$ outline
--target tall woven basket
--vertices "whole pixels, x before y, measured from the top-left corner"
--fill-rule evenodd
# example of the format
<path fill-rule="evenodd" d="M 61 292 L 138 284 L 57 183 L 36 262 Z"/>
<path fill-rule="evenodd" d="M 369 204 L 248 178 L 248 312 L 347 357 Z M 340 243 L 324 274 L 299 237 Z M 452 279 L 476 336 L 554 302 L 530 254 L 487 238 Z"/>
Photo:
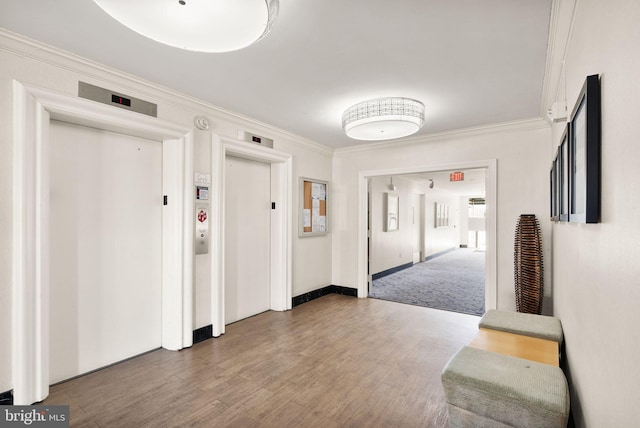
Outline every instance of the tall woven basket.
<path fill-rule="evenodd" d="M 538 219 L 532 214 L 521 214 L 516 227 L 514 251 L 514 269 L 516 308 L 518 312 L 541 314 L 544 290 L 543 275 L 543 259 L 541 235 Z"/>

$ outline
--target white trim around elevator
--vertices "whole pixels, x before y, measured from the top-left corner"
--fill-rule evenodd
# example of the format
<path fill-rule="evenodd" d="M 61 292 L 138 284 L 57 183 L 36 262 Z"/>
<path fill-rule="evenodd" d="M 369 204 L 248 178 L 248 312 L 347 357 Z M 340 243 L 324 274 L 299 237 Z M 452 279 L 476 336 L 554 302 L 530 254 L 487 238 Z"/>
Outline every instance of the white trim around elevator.
<path fill-rule="evenodd" d="M 225 333 L 225 307 L 224 292 L 225 276 L 224 269 L 225 255 L 224 240 L 225 160 L 228 155 L 271 164 L 271 199 L 276 208 L 272 210 L 271 226 L 270 310 L 282 311 L 292 308 L 292 225 L 293 203 L 293 160 L 292 155 L 269 148 L 220 136 L 214 133 L 212 137 L 212 176 L 211 243 L 210 253 L 212 270 L 211 280 L 212 298 L 212 324 L 213 336 L 217 337 Z"/>
<path fill-rule="evenodd" d="M 46 398 L 49 391 L 49 191 L 49 122 L 53 119 L 155 140 L 163 142 L 163 192 L 174 202 L 163 208 L 162 242 L 163 248 L 162 271 L 162 347 L 175 351 L 192 344 L 193 316 L 193 186 L 193 141 L 191 129 L 173 123 L 14 81 L 13 216 L 12 347 L 13 396 L 15 405 L 28 405 Z"/>

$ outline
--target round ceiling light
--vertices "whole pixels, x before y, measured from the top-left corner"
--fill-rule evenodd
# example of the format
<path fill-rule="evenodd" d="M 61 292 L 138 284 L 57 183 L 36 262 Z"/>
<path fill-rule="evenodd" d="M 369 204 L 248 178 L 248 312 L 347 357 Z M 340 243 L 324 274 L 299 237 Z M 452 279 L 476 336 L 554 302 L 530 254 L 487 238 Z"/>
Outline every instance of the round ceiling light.
<path fill-rule="evenodd" d="M 135 32 L 164 44 L 191 51 L 206 52 L 226 52 L 238 50 L 246 47 L 266 36 L 274 24 L 278 14 L 279 0 L 156 0 L 93 0 L 96 4 L 115 19 Z"/>
<path fill-rule="evenodd" d="M 420 102 L 413 99 L 397 97 L 388 97 L 365 101 L 352 106 L 343 113 L 342 120 L 342 126 L 346 135 L 351 138 L 361 140 L 385 140 L 408 136 L 417 132 L 424 125 L 424 105 Z"/>

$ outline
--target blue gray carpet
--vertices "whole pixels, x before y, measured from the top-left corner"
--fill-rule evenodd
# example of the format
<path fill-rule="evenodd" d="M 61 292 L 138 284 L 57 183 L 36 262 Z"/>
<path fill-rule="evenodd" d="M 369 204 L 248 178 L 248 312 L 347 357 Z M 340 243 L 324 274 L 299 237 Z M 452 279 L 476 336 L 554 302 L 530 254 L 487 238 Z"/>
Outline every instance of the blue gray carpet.
<path fill-rule="evenodd" d="M 473 249 L 457 249 L 445 254 L 373 281 L 370 297 L 402 303 L 476 315 L 484 314 L 485 289 L 484 285 L 485 273 L 485 251 Z"/>

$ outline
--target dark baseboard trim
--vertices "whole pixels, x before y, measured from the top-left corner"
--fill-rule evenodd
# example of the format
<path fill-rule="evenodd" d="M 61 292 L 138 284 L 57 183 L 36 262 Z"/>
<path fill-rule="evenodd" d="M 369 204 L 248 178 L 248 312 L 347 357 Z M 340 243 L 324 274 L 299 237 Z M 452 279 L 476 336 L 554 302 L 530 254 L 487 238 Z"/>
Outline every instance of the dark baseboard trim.
<path fill-rule="evenodd" d="M 334 294 L 347 295 L 345 296 L 357 297 L 357 288 L 346 287 L 342 286 L 332 285 Z"/>
<path fill-rule="evenodd" d="M 299 305 L 329 294 L 339 294 L 348 296 L 357 297 L 357 289 L 353 288 L 334 285 L 331 285 L 315 290 L 296 296 L 292 298 L 292 308 Z"/>
<path fill-rule="evenodd" d="M 307 292 L 298 296 L 292 297 L 292 307 L 294 307 L 318 298 L 328 294 L 333 294 L 333 287 L 334 286 L 331 285 L 315 290 Z"/>
<path fill-rule="evenodd" d="M 425 258 L 425 261 L 427 261 L 435 258 L 446 254 L 452 251 L 454 251 L 457 249 L 454 247 L 449 249 L 448 249 L 431 255 Z"/>
<path fill-rule="evenodd" d="M 211 338 L 213 337 L 212 330 L 212 324 L 205 326 L 197 329 L 193 331 L 193 344 L 195 344 Z"/>
<path fill-rule="evenodd" d="M 375 280 L 389 275 L 408 268 L 413 266 L 413 262 L 410 262 L 405 264 L 394 267 L 377 273 L 372 275 L 372 280 Z"/>
<path fill-rule="evenodd" d="M 13 405 L 14 402 L 13 397 L 13 391 L 11 390 L 1 393 L 0 394 L 0 405 Z"/>

